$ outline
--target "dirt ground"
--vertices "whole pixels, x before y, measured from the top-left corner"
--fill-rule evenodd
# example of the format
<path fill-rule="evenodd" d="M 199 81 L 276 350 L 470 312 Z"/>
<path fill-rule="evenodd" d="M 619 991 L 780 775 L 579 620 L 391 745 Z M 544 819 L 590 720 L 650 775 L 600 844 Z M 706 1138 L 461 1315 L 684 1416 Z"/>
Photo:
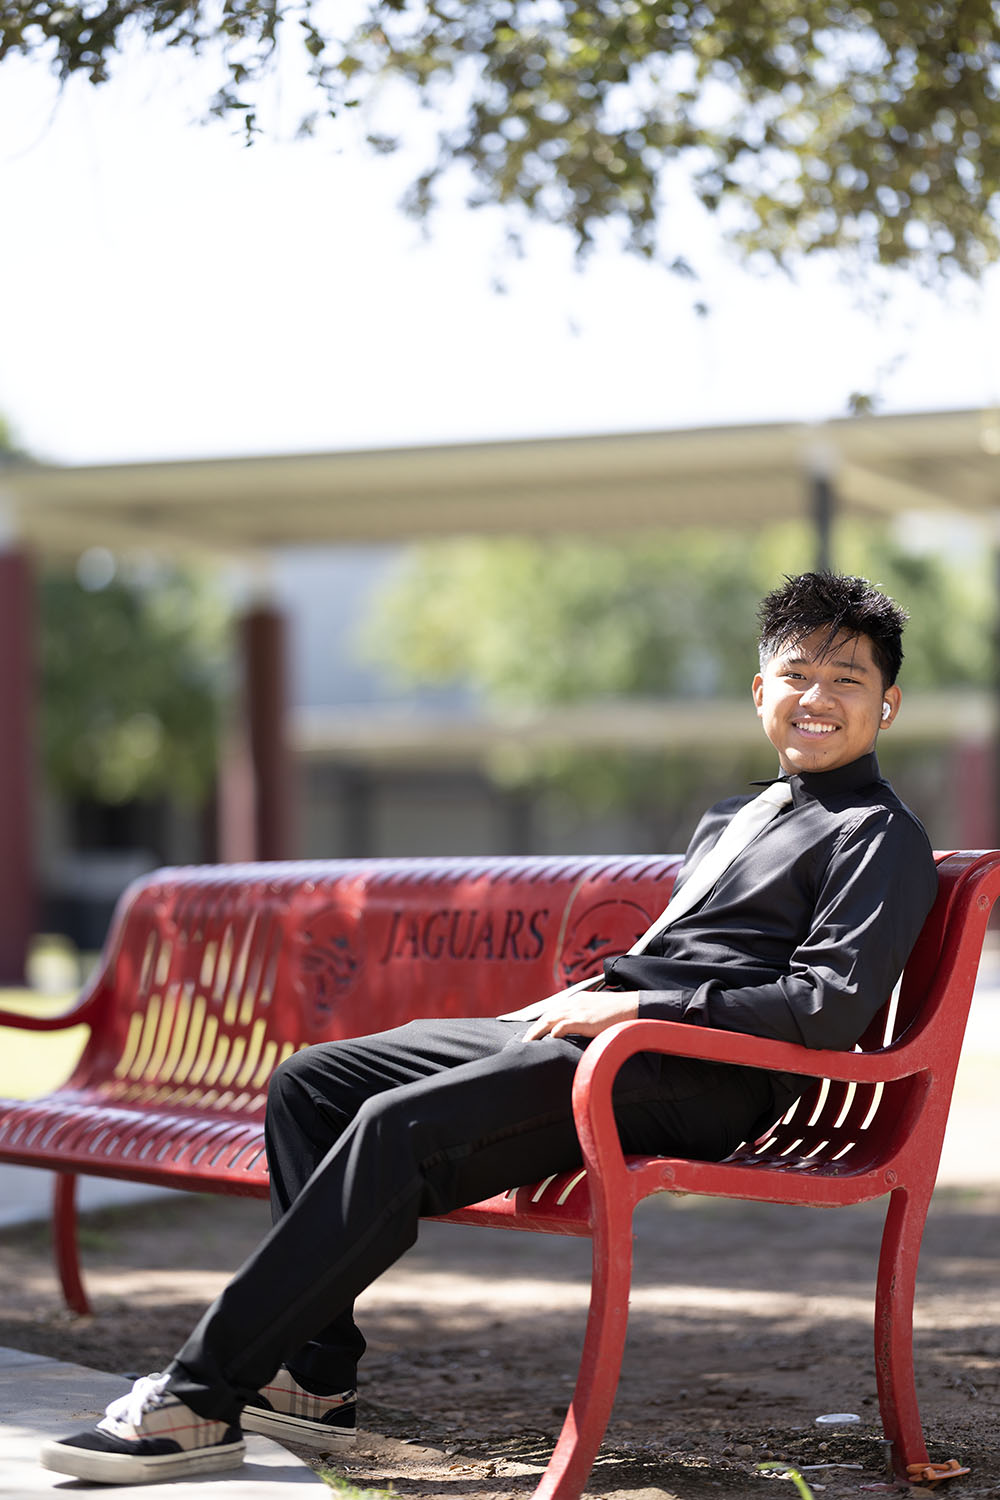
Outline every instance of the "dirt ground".
<path fill-rule="evenodd" d="M 795 1496 L 795 1483 L 756 1471 L 769 1458 L 797 1464 L 817 1498 L 888 1492 L 874 1385 L 870 1319 L 882 1205 L 833 1211 L 662 1197 L 643 1204 L 636 1219 L 636 1273 L 629 1340 L 615 1411 L 586 1495 L 621 1500 L 712 1500 L 716 1497 Z M 397 1496 L 515 1500 L 529 1496 L 556 1437 L 574 1380 L 589 1286 L 589 1242 L 426 1223 L 418 1246 L 365 1296 L 358 1313 L 371 1347 L 364 1363 L 360 1444 L 339 1454 L 335 1466 L 360 1487 L 391 1488 Z M 88 1217 L 84 1232 L 86 1269 L 97 1312 L 86 1319 L 65 1314 L 48 1260 L 47 1232 L 36 1226 L 0 1233 L 0 1343 L 130 1375 L 163 1367 L 207 1301 L 253 1246 L 266 1224 L 266 1207 L 257 1202 L 172 1196 L 164 1200 Z M 932 1458 L 960 1458 L 973 1472 L 938 1489 L 938 1495 L 1000 1497 L 1000 1188 L 939 1189 L 926 1231 L 916 1314 L 918 1386 Z M 817 1415 L 853 1412 L 862 1420 L 849 1431 L 816 1425 Z"/>

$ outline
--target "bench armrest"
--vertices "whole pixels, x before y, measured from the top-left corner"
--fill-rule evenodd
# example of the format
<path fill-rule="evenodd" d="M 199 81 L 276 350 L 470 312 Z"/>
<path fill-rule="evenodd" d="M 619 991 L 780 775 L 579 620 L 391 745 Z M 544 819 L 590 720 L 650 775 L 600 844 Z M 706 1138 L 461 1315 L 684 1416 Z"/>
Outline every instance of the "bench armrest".
<path fill-rule="evenodd" d="M 917 1073 L 923 1063 L 918 1043 L 897 1042 L 886 1048 L 867 1053 L 820 1050 L 746 1034 L 664 1020 L 632 1020 L 612 1025 L 589 1044 L 576 1072 L 573 1090 L 574 1117 L 587 1165 L 600 1177 L 605 1170 L 625 1169 L 611 1104 L 613 1080 L 626 1059 L 637 1052 L 650 1051 L 849 1082 L 883 1082 Z"/>
<path fill-rule="evenodd" d="M 615 1073 L 627 1056 L 643 1050 L 845 1081 L 876 1082 L 907 1076 L 919 1069 L 908 1041 L 903 1039 L 885 1048 L 867 1052 L 807 1048 L 802 1045 L 742 1033 L 664 1020 L 638 1020 L 618 1023 L 600 1035 L 588 1047 L 579 1071 L 593 1072 L 604 1053 L 613 1053 Z"/>
<path fill-rule="evenodd" d="M 67 1029 L 80 1024 L 90 1024 L 106 993 L 104 987 L 98 982 L 86 989 L 69 1010 L 53 1016 L 40 1016 L 25 1012 L 15 1011 L 0 1008 L 0 1027 L 43 1032 L 49 1032 Z"/>

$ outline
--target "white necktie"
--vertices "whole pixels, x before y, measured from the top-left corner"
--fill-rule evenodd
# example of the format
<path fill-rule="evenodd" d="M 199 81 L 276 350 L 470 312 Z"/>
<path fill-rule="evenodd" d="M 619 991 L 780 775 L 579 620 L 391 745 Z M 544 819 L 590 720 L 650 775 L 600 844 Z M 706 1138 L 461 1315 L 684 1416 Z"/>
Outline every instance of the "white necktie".
<path fill-rule="evenodd" d="M 658 934 L 690 910 L 711 890 L 728 867 L 766 825 L 793 800 L 789 780 L 782 779 L 768 786 L 739 810 L 726 826 L 719 838 L 699 859 L 680 891 L 668 903 L 664 910 L 627 951 L 628 957 L 641 953 Z M 601 972 L 515 1012 L 506 1013 L 499 1019 L 533 1019 L 539 1016 L 549 1000 L 592 988 L 604 980 Z"/>
<path fill-rule="evenodd" d="M 679 892 L 670 901 L 662 913 L 628 951 L 629 956 L 643 951 L 654 937 L 695 906 L 715 885 L 720 877 L 739 854 L 780 811 L 792 802 L 791 784 L 786 780 L 780 780 L 768 786 L 757 796 L 740 808 L 726 826 L 719 838 L 698 861 Z"/>

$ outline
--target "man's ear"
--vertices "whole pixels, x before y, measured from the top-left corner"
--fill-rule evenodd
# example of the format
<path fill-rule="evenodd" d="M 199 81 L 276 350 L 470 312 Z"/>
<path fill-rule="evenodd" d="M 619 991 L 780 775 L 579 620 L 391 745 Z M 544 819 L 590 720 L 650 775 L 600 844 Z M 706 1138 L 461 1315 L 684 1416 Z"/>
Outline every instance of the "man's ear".
<path fill-rule="evenodd" d="M 762 675 L 758 672 L 753 679 L 752 686 L 752 695 L 757 710 L 758 718 L 762 713 L 764 682 Z"/>
<path fill-rule="evenodd" d="M 888 705 L 890 712 L 881 719 L 879 727 L 883 729 L 890 727 L 898 713 L 901 701 L 901 689 L 895 684 L 883 690 L 883 705 Z"/>

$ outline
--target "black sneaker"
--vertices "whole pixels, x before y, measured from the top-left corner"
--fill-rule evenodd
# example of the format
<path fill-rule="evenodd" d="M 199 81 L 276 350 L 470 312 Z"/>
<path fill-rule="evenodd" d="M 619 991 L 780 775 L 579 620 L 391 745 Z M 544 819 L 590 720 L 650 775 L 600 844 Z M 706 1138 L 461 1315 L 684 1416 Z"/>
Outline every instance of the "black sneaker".
<path fill-rule="evenodd" d="M 137 1380 L 130 1393 L 111 1403 L 96 1427 L 64 1439 L 45 1442 L 39 1454 L 41 1465 L 51 1470 L 100 1483 L 133 1484 L 166 1480 L 240 1465 L 246 1449 L 239 1426 L 202 1418 L 165 1389 L 168 1375 L 156 1374 Z"/>
<path fill-rule="evenodd" d="M 356 1392 L 352 1390 L 330 1395 L 316 1395 L 305 1390 L 283 1366 L 271 1381 L 244 1407 L 241 1422 L 245 1430 L 321 1448 L 333 1444 L 344 1445 L 356 1442 Z"/>

